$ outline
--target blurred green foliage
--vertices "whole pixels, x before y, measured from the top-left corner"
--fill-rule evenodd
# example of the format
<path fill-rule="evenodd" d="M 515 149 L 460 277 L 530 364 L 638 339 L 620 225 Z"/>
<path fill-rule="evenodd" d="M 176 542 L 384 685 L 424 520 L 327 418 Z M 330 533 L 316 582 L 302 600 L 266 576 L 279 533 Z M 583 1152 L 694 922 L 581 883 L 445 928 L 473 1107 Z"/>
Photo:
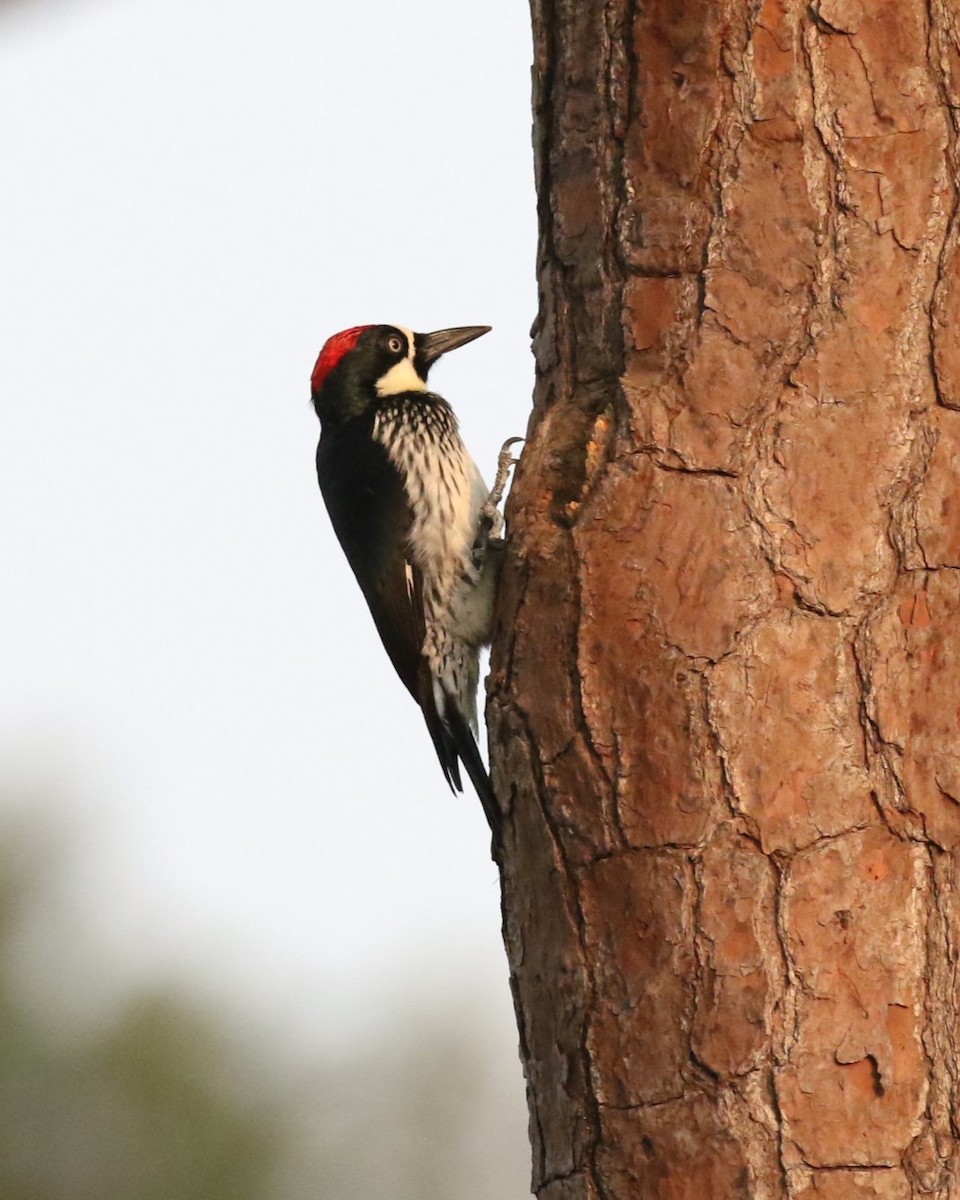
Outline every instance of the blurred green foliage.
<path fill-rule="evenodd" d="M 207 1020 L 180 998 L 155 994 L 127 1000 L 103 1027 L 66 1034 L 32 1011 L 12 971 L 10 947 L 22 934 L 24 911 L 52 868 L 21 837 L 7 838 L 0 862 L 0 1196 L 7 1200 L 153 1200 L 269 1197 L 274 1168 L 285 1146 L 282 1123 L 259 1094 L 243 1094 L 229 1079 L 230 1044 Z"/>
<path fill-rule="evenodd" d="M 159 992 L 119 1000 L 110 1018 L 56 1029 L 46 1006 L 31 1003 L 29 990 L 16 976 L 16 942 L 29 934 L 31 897 L 41 894 L 53 862 L 21 838 L 6 836 L 0 854 L 0 1196 L 5 1200 L 353 1200 L 505 1200 L 526 1196 L 527 1151 L 519 1069 L 515 1094 L 507 1096 L 491 1075 L 491 1048 L 477 1032 L 469 1011 L 396 1014 L 394 1027 L 377 1029 L 362 1049 L 303 1065 L 298 1078 L 284 1078 L 262 1044 L 255 1054 L 236 1028 L 205 1013 L 181 997 Z M 89 970 L 98 970 L 95 951 L 90 949 Z"/>

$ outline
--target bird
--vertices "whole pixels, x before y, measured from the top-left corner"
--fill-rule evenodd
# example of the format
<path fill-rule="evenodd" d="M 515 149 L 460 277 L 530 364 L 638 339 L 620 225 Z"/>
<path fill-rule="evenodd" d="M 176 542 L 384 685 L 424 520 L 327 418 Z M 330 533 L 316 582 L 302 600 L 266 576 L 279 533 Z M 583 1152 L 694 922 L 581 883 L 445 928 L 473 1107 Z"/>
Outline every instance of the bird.
<path fill-rule="evenodd" d="M 460 764 L 472 781 L 496 840 L 500 810 L 476 741 L 479 650 L 491 641 L 495 592 L 502 555 L 501 518 L 497 508 L 512 459 L 505 445 L 494 490 L 488 489 L 461 436 L 451 404 L 428 387 L 428 372 L 441 356 L 490 332 L 490 326 L 469 326 L 419 333 L 401 325 L 374 324 L 351 327 L 329 337 L 322 347 L 311 375 L 311 399 L 321 427 L 315 462 L 320 491 L 337 538 L 360 587 L 383 644 L 397 674 L 420 708 L 445 777 L 453 792 L 463 792 Z"/>

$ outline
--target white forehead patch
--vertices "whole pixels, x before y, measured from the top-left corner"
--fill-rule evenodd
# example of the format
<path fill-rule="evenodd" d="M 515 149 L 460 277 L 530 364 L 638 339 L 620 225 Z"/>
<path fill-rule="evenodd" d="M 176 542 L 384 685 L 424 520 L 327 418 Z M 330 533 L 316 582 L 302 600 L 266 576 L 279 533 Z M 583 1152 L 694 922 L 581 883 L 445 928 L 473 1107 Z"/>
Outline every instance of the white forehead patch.
<path fill-rule="evenodd" d="M 413 361 L 415 350 L 413 330 L 398 325 L 394 327 L 406 336 L 408 347 L 407 355 L 387 371 L 376 383 L 376 392 L 380 397 L 411 391 L 426 391 L 426 385 L 417 373 Z"/>

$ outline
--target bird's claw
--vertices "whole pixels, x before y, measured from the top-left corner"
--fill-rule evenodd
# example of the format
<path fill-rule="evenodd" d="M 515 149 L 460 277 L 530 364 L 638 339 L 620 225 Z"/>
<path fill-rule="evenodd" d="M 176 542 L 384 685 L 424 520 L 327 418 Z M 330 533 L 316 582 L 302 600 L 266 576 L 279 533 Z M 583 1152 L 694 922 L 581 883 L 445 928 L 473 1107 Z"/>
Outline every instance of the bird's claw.
<path fill-rule="evenodd" d="M 493 486 L 480 509 L 477 534 L 473 549 L 474 562 L 479 566 L 485 553 L 487 544 L 491 538 L 498 538 L 502 532 L 504 519 L 499 509 L 511 468 L 520 461 L 512 453 L 512 446 L 525 440 L 520 437 L 512 437 L 505 441 L 498 455 L 497 468 Z"/>
<path fill-rule="evenodd" d="M 491 529 L 499 532 L 503 519 L 499 511 L 499 506 L 502 500 L 511 467 L 517 464 L 519 460 L 512 454 L 512 446 L 525 440 L 519 437 L 511 437 L 504 443 L 499 453 L 494 483 L 480 511 L 481 521 L 489 523 Z"/>

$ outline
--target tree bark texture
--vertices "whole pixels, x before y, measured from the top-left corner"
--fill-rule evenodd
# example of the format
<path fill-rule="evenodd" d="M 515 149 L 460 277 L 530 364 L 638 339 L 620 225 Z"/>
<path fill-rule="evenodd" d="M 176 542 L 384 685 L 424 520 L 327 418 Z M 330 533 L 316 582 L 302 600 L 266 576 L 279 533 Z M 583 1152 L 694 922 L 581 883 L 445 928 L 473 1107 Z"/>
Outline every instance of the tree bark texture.
<path fill-rule="evenodd" d="M 488 704 L 495 783 L 507 813 L 502 861 L 505 931 L 530 1100 L 535 1192 L 543 1200 L 960 1198 L 957 1149 L 960 914 L 960 283 L 957 134 L 960 111 L 960 6 L 951 0 L 533 0 L 535 139 L 540 221 L 536 407 L 508 513 L 511 536 Z"/>

